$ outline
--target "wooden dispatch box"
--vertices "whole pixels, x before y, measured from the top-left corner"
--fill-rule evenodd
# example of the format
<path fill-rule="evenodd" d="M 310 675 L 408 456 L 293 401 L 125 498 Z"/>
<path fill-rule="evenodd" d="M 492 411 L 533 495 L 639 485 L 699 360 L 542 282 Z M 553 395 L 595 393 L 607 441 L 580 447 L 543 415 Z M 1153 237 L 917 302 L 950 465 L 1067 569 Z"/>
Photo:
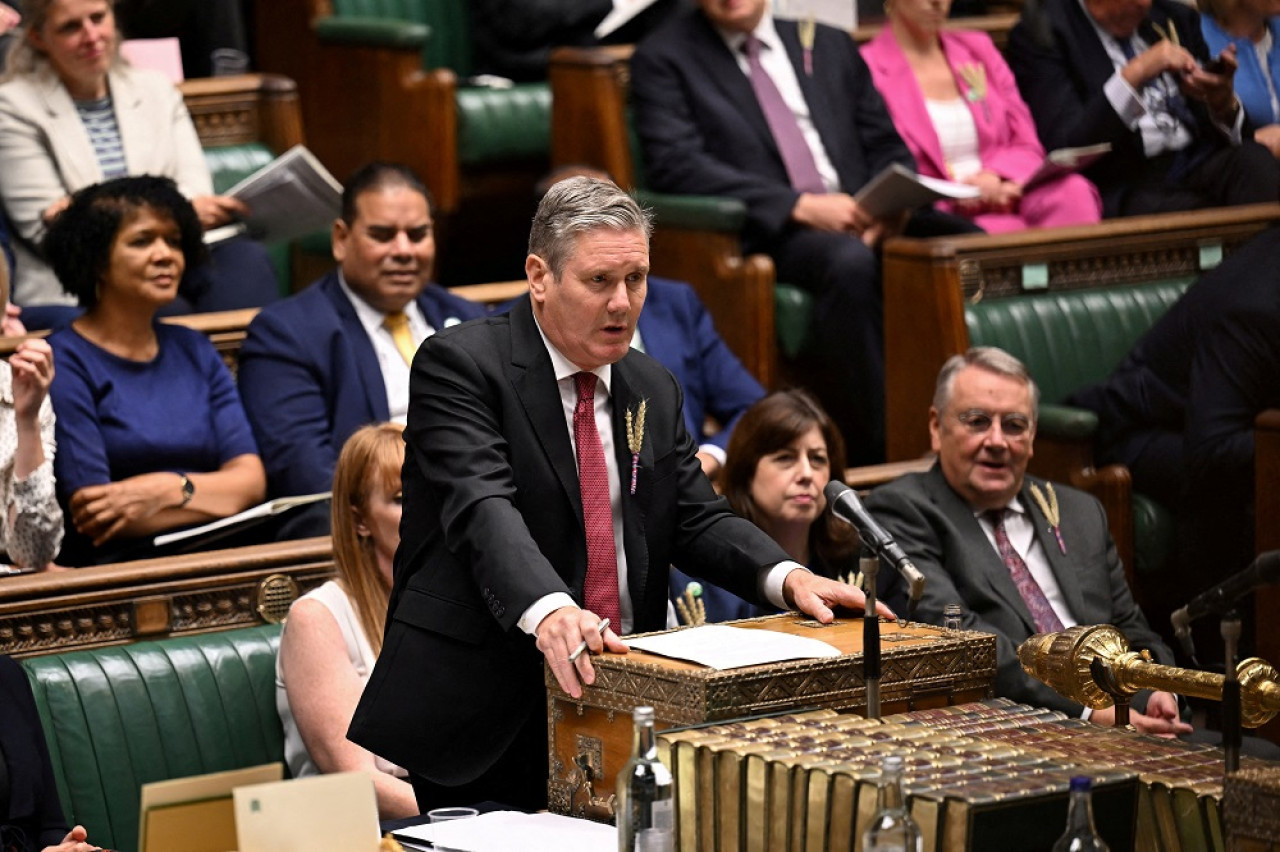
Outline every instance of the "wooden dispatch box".
<path fill-rule="evenodd" d="M 866 711 L 862 617 L 840 618 L 826 626 L 796 612 L 731 622 L 734 627 L 780 631 L 824 640 L 842 651 L 839 657 L 790 661 L 728 670 L 713 670 L 702 665 L 640 652 L 594 655 L 595 683 L 584 687 L 581 699 L 574 699 L 560 688 L 552 672 L 543 667 L 548 694 L 549 808 L 552 812 L 605 820 L 611 818 L 615 778 L 631 754 L 632 712 L 636 706 L 653 706 L 656 730 L 808 708 Z M 995 637 L 989 634 L 881 619 L 881 715 L 981 700 L 990 696 L 996 668 Z"/>

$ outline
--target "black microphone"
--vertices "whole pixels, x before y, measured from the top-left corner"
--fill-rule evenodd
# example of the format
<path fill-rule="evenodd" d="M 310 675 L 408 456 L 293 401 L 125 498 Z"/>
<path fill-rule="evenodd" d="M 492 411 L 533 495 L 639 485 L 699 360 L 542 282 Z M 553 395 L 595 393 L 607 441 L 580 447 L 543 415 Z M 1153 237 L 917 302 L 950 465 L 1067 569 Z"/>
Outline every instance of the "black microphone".
<path fill-rule="evenodd" d="M 925 578 L 893 538 L 867 511 L 853 489 L 838 481 L 830 481 L 824 489 L 824 495 L 833 514 L 856 529 L 863 543 L 874 553 L 894 566 L 909 586 L 909 609 L 912 614 L 923 593 Z"/>
<path fill-rule="evenodd" d="M 1280 581 L 1280 550 L 1264 552 L 1256 557 L 1250 566 L 1192 599 L 1187 605 L 1173 612 L 1170 618 L 1175 634 L 1189 655 L 1195 656 L 1190 646 L 1190 622 L 1209 614 L 1221 613 L 1229 609 L 1242 597 L 1260 588 Z"/>

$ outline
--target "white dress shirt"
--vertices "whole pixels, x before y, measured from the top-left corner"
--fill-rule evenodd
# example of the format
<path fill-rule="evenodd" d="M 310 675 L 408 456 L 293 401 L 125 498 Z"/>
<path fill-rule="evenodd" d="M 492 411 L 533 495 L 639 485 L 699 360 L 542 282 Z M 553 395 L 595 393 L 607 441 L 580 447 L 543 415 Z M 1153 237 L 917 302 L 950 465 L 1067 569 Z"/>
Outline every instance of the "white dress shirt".
<path fill-rule="evenodd" d="M 634 613 L 629 592 L 626 555 L 623 535 L 622 490 L 613 437 L 612 410 L 610 402 L 612 364 L 591 371 L 598 377 L 595 394 L 595 419 L 603 447 L 608 475 L 618 573 L 619 600 L 622 623 L 615 633 L 622 635 L 631 633 L 634 627 Z M 551 359 L 571 443 L 574 447 L 575 464 L 577 458 L 573 419 L 577 401 L 576 385 L 573 376 L 581 370 L 568 359 L 549 341 L 539 325 L 539 333 Z M 538 599 L 524 611 L 517 623 L 522 632 L 534 635 L 541 620 L 561 607 L 579 605 L 567 593 L 553 592 Z M 786 608 L 782 590 L 786 576 L 794 569 L 807 570 L 796 562 L 784 561 L 775 565 L 762 568 L 758 581 L 766 599 L 779 608 Z"/>
<path fill-rule="evenodd" d="M 828 192 L 841 192 L 838 174 L 813 123 L 809 106 L 804 96 L 784 45 L 777 33 L 772 17 L 766 14 L 753 34 L 761 42 L 760 59 L 762 66 L 795 116 L 803 136 L 813 155 L 817 169 Z M 747 34 L 717 28 L 745 76 L 750 74 L 749 62 L 741 47 Z"/>
<path fill-rule="evenodd" d="M 350 288 L 339 269 L 338 276 L 340 287 L 352 305 L 373 346 L 382 376 L 391 420 L 402 425 L 406 423 L 409 397 L 410 366 L 404 359 L 396 345 L 390 331 L 384 325 L 386 314 L 370 305 L 361 298 Z M 412 299 L 404 308 L 415 348 L 436 331 L 428 322 L 416 302 Z"/>

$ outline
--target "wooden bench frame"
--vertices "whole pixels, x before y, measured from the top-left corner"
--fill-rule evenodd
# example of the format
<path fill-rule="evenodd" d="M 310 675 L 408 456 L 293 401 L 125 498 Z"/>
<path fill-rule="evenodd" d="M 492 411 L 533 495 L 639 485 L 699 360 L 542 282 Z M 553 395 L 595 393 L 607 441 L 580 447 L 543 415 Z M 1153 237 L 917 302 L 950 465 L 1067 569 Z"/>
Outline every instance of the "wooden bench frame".
<path fill-rule="evenodd" d="M 63 569 L 0 578 L 0 653 L 21 657 L 131 642 L 136 640 L 228 629 L 281 620 L 291 600 L 323 583 L 334 574 L 331 542 L 328 536 L 74 569 Z"/>

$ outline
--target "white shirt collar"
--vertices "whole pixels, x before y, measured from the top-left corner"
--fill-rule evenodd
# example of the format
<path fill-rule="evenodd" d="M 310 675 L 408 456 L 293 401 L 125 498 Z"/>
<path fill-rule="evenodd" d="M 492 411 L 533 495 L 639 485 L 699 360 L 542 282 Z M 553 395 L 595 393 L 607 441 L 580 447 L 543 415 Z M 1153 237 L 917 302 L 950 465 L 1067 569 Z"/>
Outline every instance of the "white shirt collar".
<path fill-rule="evenodd" d="M 575 365 L 554 346 L 548 338 L 538 322 L 535 312 L 534 317 L 535 325 L 551 359 L 556 380 L 558 382 L 571 377 L 579 372 L 585 372 L 581 368 Z M 611 372 L 612 364 L 606 364 L 590 372 L 596 375 L 607 393 L 609 393 L 611 385 Z"/>
<path fill-rule="evenodd" d="M 765 46 L 771 50 L 786 50 L 778 34 L 771 14 L 766 12 L 752 34 Z M 735 30 L 729 30 L 713 25 L 714 27 L 734 56 L 739 56 L 741 47 L 748 34 Z"/>
<path fill-rule="evenodd" d="M 340 269 L 337 273 L 340 288 L 352 305 L 362 326 L 368 335 L 372 336 L 382 330 L 386 314 L 370 305 L 350 287 Z M 404 311 L 412 324 L 416 323 L 424 329 L 430 327 L 418 306 L 415 298 L 405 305 Z"/>

